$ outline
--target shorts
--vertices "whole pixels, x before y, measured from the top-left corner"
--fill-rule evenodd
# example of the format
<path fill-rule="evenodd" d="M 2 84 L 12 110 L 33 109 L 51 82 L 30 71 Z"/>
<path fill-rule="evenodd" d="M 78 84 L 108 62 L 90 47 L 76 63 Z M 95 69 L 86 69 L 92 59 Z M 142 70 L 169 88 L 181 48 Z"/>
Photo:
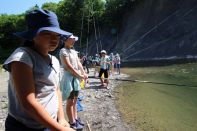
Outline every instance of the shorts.
<path fill-rule="evenodd" d="M 114 68 L 120 68 L 120 64 L 114 64 Z"/>
<path fill-rule="evenodd" d="M 120 64 L 117 64 L 117 68 L 119 69 L 120 68 Z"/>
<path fill-rule="evenodd" d="M 20 122 L 10 115 L 8 113 L 8 115 L 5 122 L 5 131 L 43 131 L 46 129 L 44 128 L 40 129 L 36 129 L 28 127 L 24 124 Z"/>
<path fill-rule="evenodd" d="M 79 95 L 79 91 L 73 91 L 75 90 L 71 91 L 70 96 L 67 98 L 73 100 L 75 98 L 73 97 L 78 97 Z"/>
<path fill-rule="evenodd" d="M 108 70 L 106 69 L 102 69 L 101 67 L 99 74 L 100 79 L 103 73 L 104 73 L 104 78 L 108 78 Z"/>
<path fill-rule="evenodd" d="M 78 97 L 79 93 L 79 91 L 75 91 L 74 86 L 75 82 L 73 81 L 76 79 L 73 79 L 72 82 L 72 86 L 73 90 L 71 91 L 69 97 L 67 98 L 73 100 L 75 98 L 73 97 Z"/>

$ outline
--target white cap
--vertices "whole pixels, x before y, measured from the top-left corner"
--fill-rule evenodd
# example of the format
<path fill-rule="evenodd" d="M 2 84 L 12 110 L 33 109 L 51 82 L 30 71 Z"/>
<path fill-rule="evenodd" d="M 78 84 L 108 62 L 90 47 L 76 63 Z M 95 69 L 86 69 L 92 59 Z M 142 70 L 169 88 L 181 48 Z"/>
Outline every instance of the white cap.
<path fill-rule="evenodd" d="M 68 38 L 71 38 L 75 40 L 76 41 L 78 41 L 78 37 L 73 35 L 72 35 Z"/>
<path fill-rule="evenodd" d="M 102 50 L 101 53 L 103 53 L 107 54 L 105 50 Z"/>

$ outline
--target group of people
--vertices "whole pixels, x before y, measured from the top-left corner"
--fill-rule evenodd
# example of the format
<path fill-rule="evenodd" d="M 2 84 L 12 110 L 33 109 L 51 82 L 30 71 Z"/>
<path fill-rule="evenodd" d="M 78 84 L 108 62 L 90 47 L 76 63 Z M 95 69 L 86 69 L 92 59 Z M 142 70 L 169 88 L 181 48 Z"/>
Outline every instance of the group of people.
<path fill-rule="evenodd" d="M 48 130 L 53 131 L 72 131 L 78 129 L 82 129 L 84 125 L 78 117 L 77 112 L 76 103 L 80 88 L 80 80 L 88 78 L 79 59 L 76 51 L 72 48 L 75 42 L 79 39 L 71 33 L 60 29 L 58 20 L 56 14 L 47 10 L 38 9 L 30 11 L 26 15 L 26 20 L 28 28 L 26 31 L 14 33 L 17 36 L 22 37 L 25 41 L 22 47 L 17 48 L 8 58 L 3 64 L 3 68 L 9 72 L 8 91 L 8 97 L 9 101 L 8 106 L 8 115 L 5 122 L 5 131 L 44 131 Z M 59 54 L 61 63 L 64 70 L 63 75 L 60 80 L 60 61 L 48 52 L 54 51 L 60 44 L 61 42 L 63 46 Z M 66 112 L 69 122 L 66 121 L 62 104 L 65 99 L 66 101 Z"/>
<path fill-rule="evenodd" d="M 89 72 L 89 67 L 93 67 L 94 69 L 94 77 L 98 77 L 100 78 L 101 82 L 101 86 L 104 87 L 108 87 L 109 82 L 108 78 L 110 75 L 114 75 L 115 71 L 118 74 L 120 74 L 120 57 L 118 53 L 115 55 L 112 53 L 109 54 L 111 55 L 107 55 L 107 52 L 104 50 L 102 50 L 99 54 L 95 54 L 95 56 L 94 57 L 90 56 L 87 57 L 84 53 L 81 53 L 80 58 L 81 62 L 83 66 L 84 70 L 87 70 L 87 75 Z M 97 75 L 98 72 L 98 76 Z"/>
<path fill-rule="evenodd" d="M 3 64 L 3 68 L 9 72 L 8 91 L 9 106 L 8 107 L 8 115 L 5 122 L 5 130 L 8 131 L 49 131 L 71 131 L 84 128 L 84 124 L 77 115 L 77 100 L 81 89 L 80 85 L 80 81 L 88 79 L 89 70 L 85 71 L 86 66 L 83 62 L 87 60 L 83 57 L 78 57 L 78 52 L 73 49 L 74 44 L 78 39 L 78 37 L 69 32 L 60 29 L 58 20 L 56 14 L 47 10 L 37 9 L 31 11 L 26 14 L 26 21 L 28 27 L 26 31 L 14 33 L 15 35 L 24 39 L 25 41 L 22 47 L 18 47 L 8 58 Z M 117 53 L 114 57 L 112 52 L 108 57 L 106 51 L 102 50 L 99 57 L 97 53 L 92 61 L 95 68 L 100 67 L 99 74 L 102 86 L 108 87 L 109 79 L 108 81 L 109 71 L 113 74 L 114 64 L 117 70 L 120 75 L 120 58 Z M 59 54 L 59 60 L 54 56 L 49 53 L 61 47 Z M 66 121 L 62 105 L 63 101 L 66 101 L 66 113 L 69 121 Z M 62 77 L 60 77 L 60 63 L 64 71 Z"/>

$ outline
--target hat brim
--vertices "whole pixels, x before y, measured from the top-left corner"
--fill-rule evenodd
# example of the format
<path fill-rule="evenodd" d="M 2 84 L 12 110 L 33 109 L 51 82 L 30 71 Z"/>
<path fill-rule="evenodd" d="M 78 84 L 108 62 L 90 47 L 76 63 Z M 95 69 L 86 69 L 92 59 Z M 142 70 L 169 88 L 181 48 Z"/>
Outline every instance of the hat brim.
<path fill-rule="evenodd" d="M 76 36 L 71 35 L 69 38 L 74 39 L 76 41 L 78 41 L 78 37 Z"/>
<path fill-rule="evenodd" d="M 15 35 L 24 39 L 28 40 L 32 40 L 35 36 L 37 32 L 37 30 L 30 30 L 21 32 L 12 33 Z"/>
<path fill-rule="evenodd" d="M 38 34 L 43 31 L 49 31 L 53 32 L 66 36 L 71 36 L 72 34 L 72 33 L 59 29 L 61 28 L 53 27 L 43 27 L 37 30 L 27 30 L 29 31 L 17 32 L 13 34 L 19 37 L 23 38 L 27 40 L 33 40 L 34 37 Z"/>

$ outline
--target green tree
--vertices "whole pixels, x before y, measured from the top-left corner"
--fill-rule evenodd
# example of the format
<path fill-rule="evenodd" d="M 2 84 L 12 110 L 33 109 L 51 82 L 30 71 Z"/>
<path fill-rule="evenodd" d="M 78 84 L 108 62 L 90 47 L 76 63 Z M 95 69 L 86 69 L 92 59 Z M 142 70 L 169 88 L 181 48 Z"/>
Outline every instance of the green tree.
<path fill-rule="evenodd" d="M 25 29 L 25 26 L 24 15 L 8 15 L 4 14 L 0 16 L 0 41 L 1 45 L 0 46 L 3 48 L 7 48 L 14 47 L 18 45 L 20 44 L 17 42 L 19 42 L 13 34 L 14 32 L 21 31 Z"/>
<path fill-rule="evenodd" d="M 83 41 L 84 44 L 86 39 L 87 35 L 88 24 L 89 22 L 89 26 L 90 34 L 93 30 L 93 18 L 100 19 L 102 16 L 104 12 L 105 8 L 105 2 L 102 0 L 64 0 L 66 1 L 61 1 L 58 6 L 57 12 L 58 18 L 59 18 L 61 27 L 65 30 L 72 32 L 76 35 L 80 36 L 81 32 L 82 20 L 83 19 Z"/>
<path fill-rule="evenodd" d="M 34 6 L 29 8 L 25 13 L 27 13 L 33 10 L 38 9 L 39 9 L 39 6 L 37 4 Z"/>
<path fill-rule="evenodd" d="M 84 46 L 86 42 L 86 38 L 93 34 L 94 28 L 94 23 L 99 24 L 101 30 L 103 27 L 107 28 L 111 29 L 112 27 L 118 30 L 121 26 L 121 23 L 122 17 L 124 13 L 127 9 L 130 9 L 133 4 L 134 0 L 63 0 L 58 3 L 58 4 L 50 2 L 43 4 L 42 7 L 44 9 L 50 10 L 57 13 L 60 23 L 61 28 L 62 28 L 67 31 L 69 31 L 80 37 L 82 29 L 82 19 L 83 21 L 83 32 L 82 43 Z M 10 15 L 2 14 L 4 15 L 0 15 L 0 43 L 1 48 L 7 48 L 15 46 L 18 46 L 21 41 L 15 37 L 13 37 L 13 32 L 22 31 L 26 29 L 25 24 L 26 26 L 25 21 L 24 14 L 18 15 Z M 26 12 L 40 8 L 36 5 L 27 10 Z M 88 28 L 89 30 L 89 34 L 87 33 Z M 102 28 L 101 26 L 102 24 L 103 26 Z"/>
<path fill-rule="evenodd" d="M 44 9 L 49 10 L 55 12 L 56 12 L 57 8 L 58 8 L 58 4 L 51 2 L 47 2 L 49 3 L 44 3 L 41 8 Z"/>

